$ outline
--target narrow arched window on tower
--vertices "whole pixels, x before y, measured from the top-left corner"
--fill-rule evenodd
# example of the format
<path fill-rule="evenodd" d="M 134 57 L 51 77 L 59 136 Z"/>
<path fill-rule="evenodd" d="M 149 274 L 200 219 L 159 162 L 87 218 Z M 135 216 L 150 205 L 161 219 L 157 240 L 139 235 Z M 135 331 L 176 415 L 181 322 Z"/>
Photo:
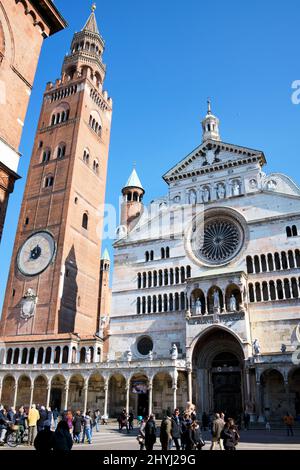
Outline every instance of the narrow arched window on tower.
<path fill-rule="evenodd" d="M 296 225 L 293 225 L 292 228 L 292 236 L 298 236 L 298 233 Z"/>
<path fill-rule="evenodd" d="M 82 227 L 87 230 L 88 228 L 88 216 L 85 212 L 83 215 L 82 222 Z"/>

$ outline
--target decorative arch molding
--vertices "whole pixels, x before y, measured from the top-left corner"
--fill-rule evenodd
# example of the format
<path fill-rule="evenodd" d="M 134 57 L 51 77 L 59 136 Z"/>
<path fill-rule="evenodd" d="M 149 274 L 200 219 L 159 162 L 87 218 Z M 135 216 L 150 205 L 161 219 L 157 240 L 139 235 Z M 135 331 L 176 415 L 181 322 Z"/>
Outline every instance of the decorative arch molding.
<path fill-rule="evenodd" d="M 233 340 L 235 340 L 237 347 L 231 349 L 233 350 L 229 352 L 237 353 L 239 358 L 244 361 L 244 360 L 248 359 L 246 351 L 245 346 L 250 344 L 242 340 L 239 335 L 227 327 L 223 325 L 211 325 L 197 335 L 192 341 L 189 347 L 190 351 L 190 357 L 192 361 L 194 359 L 195 351 L 198 344 L 203 340 L 205 340 L 205 337 L 209 338 L 210 335 L 213 336 L 213 333 L 224 332 L 232 337 Z M 214 354 L 221 352 L 229 350 L 219 342 L 213 342 L 212 340 L 212 345 L 209 350 L 209 356 L 207 353 L 207 347 L 205 352 L 207 357 L 206 360 L 209 361 Z M 226 345 L 228 345 L 230 341 L 226 341 Z M 235 343 L 232 341 L 233 345 Z"/>

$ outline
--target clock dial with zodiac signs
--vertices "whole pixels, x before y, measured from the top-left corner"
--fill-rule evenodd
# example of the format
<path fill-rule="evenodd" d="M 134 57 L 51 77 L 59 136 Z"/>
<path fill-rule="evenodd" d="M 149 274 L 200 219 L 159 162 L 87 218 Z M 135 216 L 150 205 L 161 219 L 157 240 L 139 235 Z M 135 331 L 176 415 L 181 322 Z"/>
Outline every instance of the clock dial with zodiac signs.
<path fill-rule="evenodd" d="M 17 259 L 17 266 L 19 271 L 26 276 L 35 276 L 45 271 L 53 260 L 56 249 L 56 244 L 52 235 L 48 232 L 44 231 L 40 231 L 33 234 L 24 242 L 19 251 Z"/>

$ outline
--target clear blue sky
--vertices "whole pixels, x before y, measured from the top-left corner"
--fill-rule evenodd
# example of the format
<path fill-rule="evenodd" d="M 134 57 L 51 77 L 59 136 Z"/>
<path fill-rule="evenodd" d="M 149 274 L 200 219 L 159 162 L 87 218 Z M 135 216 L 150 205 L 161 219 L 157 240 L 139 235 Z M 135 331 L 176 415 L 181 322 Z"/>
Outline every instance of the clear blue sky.
<path fill-rule="evenodd" d="M 221 137 L 225 141 L 264 150 L 268 161 L 267 172 L 279 171 L 291 176 L 299 185 L 300 181 L 299 161 L 300 157 L 300 105 L 293 105 L 291 83 L 300 78 L 299 32 L 300 0 L 285 2 L 269 0 L 216 0 L 212 2 L 199 0 L 99 0 L 96 12 L 99 27 L 106 42 L 105 61 L 107 65 L 107 76 L 105 86 L 114 102 L 107 191 L 107 202 L 117 204 L 120 191 L 131 171 L 133 162 L 137 161 L 137 170 L 146 191 L 146 202 L 164 194 L 167 188 L 160 176 L 198 145 L 201 140 L 200 120 L 205 114 L 207 97 L 211 96 L 213 112 L 221 119 Z M 91 1 L 85 0 L 57 0 L 55 3 L 69 23 L 68 29 L 48 39 L 44 43 L 26 119 L 21 147 L 22 157 L 18 173 L 24 178 L 17 183 L 9 204 L 5 230 L 0 248 L 0 308 L 2 303 L 28 166 L 43 94 L 46 82 L 59 77 L 64 55 L 69 49 L 73 33 L 82 28 L 90 12 Z"/>

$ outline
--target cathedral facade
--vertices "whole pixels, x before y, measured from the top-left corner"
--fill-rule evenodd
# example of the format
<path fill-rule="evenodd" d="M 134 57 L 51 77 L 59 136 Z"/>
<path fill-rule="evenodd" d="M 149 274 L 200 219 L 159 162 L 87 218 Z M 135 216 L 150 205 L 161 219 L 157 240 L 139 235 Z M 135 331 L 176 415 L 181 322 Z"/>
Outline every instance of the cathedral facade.
<path fill-rule="evenodd" d="M 300 308 L 300 189 L 289 177 L 278 173 L 268 175 L 263 171 L 266 160 L 262 151 L 223 142 L 220 136 L 219 121 L 209 108 L 202 122 L 202 143 L 165 174 L 166 194 L 145 207 L 143 201 L 145 190 L 134 168 L 122 191 L 121 220 L 114 246 L 114 272 L 111 304 L 109 282 L 110 260 L 106 250 L 100 260 L 106 173 L 113 102 L 103 87 L 106 70 L 103 60 L 104 43 L 93 10 L 82 30 L 74 35 L 69 54 L 65 57 L 60 80 L 48 84 L 45 92 L 20 215 L 0 327 L 0 402 L 7 407 L 30 406 L 34 403 L 65 409 L 100 409 L 104 416 L 114 417 L 124 408 L 133 410 L 136 415 L 153 413 L 160 418 L 167 409 L 185 408 L 187 401 L 195 403 L 198 412 L 224 411 L 235 417 L 247 409 L 253 420 L 280 419 L 285 412 L 300 414 L 299 320 Z"/>
<path fill-rule="evenodd" d="M 246 409 L 254 419 L 279 419 L 287 410 L 295 415 L 300 413 L 300 373 L 299 362 L 300 266 L 299 238 L 300 232 L 300 189 L 289 177 L 278 173 L 267 175 L 263 170 L 266 160 L 262 151 L 223 142 L 220 137 L 219 120 L 212 113 L 208 102 L 208 111 L 202 123 L 202 143 L 163 176 L 169 188 L 166 196 L 153 201 L 147 209 L 143 207 L 142 199 L 145 191 L 135 171 L 123 189 L 122 222 L 115 245 L 113 295 L 110 325 L 109 360 L 118 363 L 119 368 L 127 361 L 127 367 L 122 369 L 123 381 L 130 375 L 130 370 L 137 367 L 141 372 L 133 378 L 146 386 L 149 396 L 137 395 L 136 408 L 142 408 L 146 400 L 150 410 L 157 414 L 163 409 L 185 406 L 186 401 L 192 401 L 200 412 L 224 411 L 236 417 Z"/>

